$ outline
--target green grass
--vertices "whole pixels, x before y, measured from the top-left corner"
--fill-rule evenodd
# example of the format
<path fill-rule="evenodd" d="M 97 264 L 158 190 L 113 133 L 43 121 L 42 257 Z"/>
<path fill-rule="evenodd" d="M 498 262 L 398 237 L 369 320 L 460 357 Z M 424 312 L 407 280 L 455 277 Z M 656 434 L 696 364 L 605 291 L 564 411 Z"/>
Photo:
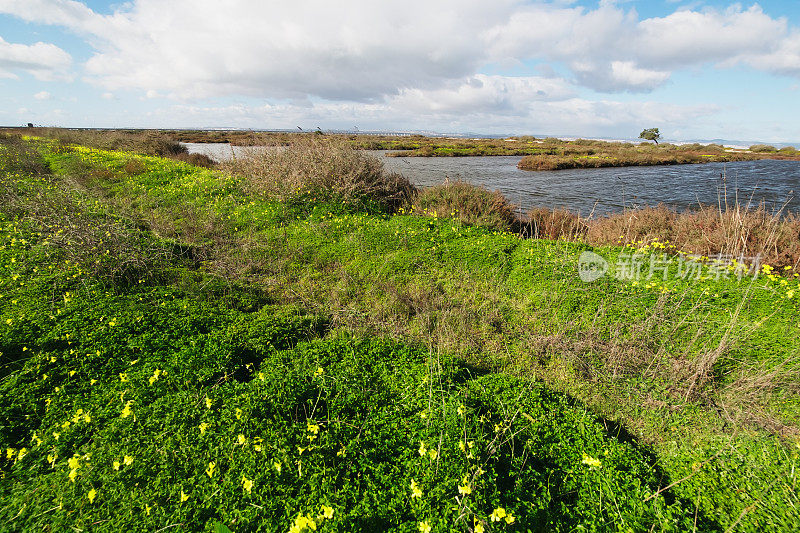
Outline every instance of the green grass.
<path fill-rule="evenodd" d="M 419 531 L 423 521 L 435 531 L 472 530 L 479 522 L 487 531 L 794 530 L 800 522 L 795 474 L 798 403 L 791 379 L 797 369 L 797 281 L 773 275 L 717 280 L 707 265 L 702 280 L 636 281 L 608 277 L 589 285 L 578 279 L 576 264 L 585 244 L 530 240 L 451 219 L 365 213 L 310 194 L 287 203 L 249 192 L 240 179 L 166 159 L 37 143 L 41 159 L 16 157 L 13 145 L 4 148 L 0 258 L 0 446 L 13 450 L 0 458 L 0 529 L 185 530 L 212 530 L 217 521 L 236 531 L 287 531 L 301 513 L 328 531 Z M 612 261 L 634 249 L 608 246 L 594 250 Z M 503 507 L 516 521 L 491 522 L 494 509 Z M 334 509 L 332 518 L 317 518 L 324 506 Z M 705 373 L 701 363 L 719 351 Z"/>

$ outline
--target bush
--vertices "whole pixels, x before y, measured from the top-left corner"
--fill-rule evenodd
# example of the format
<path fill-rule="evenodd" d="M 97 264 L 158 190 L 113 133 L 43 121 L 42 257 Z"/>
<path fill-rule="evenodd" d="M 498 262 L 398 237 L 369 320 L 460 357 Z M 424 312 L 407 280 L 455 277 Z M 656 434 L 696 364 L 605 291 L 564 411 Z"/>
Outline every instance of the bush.
<path fill-rule="evenodd" d="M 446 217 L 451 216 L 467 224 L 473 224 L 488 227 L 502 231 L 511 230 L 517 221 L 514 211 L 514 206 L 499 192 L 493 191 L 461 181 L 455 181 L 436 186 L 423 189 L 418 195 L 413 204 L 414 210 L 417 214 Z"/>
<path fill-rule="evenodd" d="M 410 203 L 416 190 L 409 180 L 397 173 L 386 171 L 379 160 L 353 148 L 343 142 L 319 136 L 300 140 L 285 148 L 254 150 L 244 157 L 226 163 L 222 166 L 231 173 L 245 177 L 254 191 L 286 201 L 301 197 L 305 200 L 329 200 L 341 202 L 351 207 L 373 209 L 389 212 L 393 212 L 403 205 Z"/>
<path fill-rule="evenodd" d="M 198 153 L 190 153 L 183 152 L 176 155 L 174 159 L 185 162 L 192 165 L 205 168 L 213 168 L 217 163 L 207 155 Z"/>
<path fill-rule="evenodd" d="M 758 144 L 750 146 L 750 151 L 757 152 L 776 152 L 777 148 L 771 145 L 761 144 Z"/>

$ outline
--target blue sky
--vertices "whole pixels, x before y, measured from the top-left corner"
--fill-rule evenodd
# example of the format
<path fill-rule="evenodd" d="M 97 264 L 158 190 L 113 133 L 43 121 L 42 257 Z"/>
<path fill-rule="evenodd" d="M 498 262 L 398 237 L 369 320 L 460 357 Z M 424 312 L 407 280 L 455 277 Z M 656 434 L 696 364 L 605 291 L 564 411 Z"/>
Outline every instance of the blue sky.
<path fill-rule="evenodd" d="M 390 130 L 633 138 L 645 127 L 659 127 L 667 139 L 719 139 L 800 144 L 800 21 L 800 2 L 769 0 L 759 2 L 598 0 L 572 1 L 473 0 L 405 1 L 401 5 L 363 0 L 340 1 L 304 0 L 293 3 L 251 0 L 135 0 L 124 3 L 65 0 L 0 0 L 0 123 L 88 127 L 210 127 Z"/>

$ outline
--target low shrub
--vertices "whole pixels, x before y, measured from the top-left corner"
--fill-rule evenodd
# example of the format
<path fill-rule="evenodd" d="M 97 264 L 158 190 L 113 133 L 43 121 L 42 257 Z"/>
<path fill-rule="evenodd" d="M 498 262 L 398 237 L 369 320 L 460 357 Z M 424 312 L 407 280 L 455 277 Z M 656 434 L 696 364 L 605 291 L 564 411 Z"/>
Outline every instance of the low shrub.
<path fill-rule="evenodd" d="M 467 224 L 473 224 L 492 228 L 501 231 L 510 231 L 517 221 L 515 214 L 514 206 L 499 192 L 493 191 L 461 181 L 453 181 L 421 190 L 414 201 L 413 207 L 416 214 L 440 217 L 453 217 Z"/>
<path fill-rule="evenodd" d="M 771 145 L 761 144 L 758 144 L 750 146 L 750 151 L 757 152 L 776 152 L 777 148 Z"/>
<path fill-rule="evenodd" d="M 379 160 L 335 139 L 315 136 L 302 139 L 285 148 L 254 150 L 244 157 L 225 163 L 222 167 L 231 173 L 245 177 L 253 191 L 287 201 L 303 196 L 306 200 L 333 200 L 361 209 L 393 212 L 410 202 L 416 190 L 409 180 L 397 173 L 386 171 Z"/>
<path fill-rule="evenodd" d="M 206 168 L 212 168 L 217 165 L 214 160 L 205 154 L 181 152 L 172 157 L 177 160 L 182 161 L 195 166 Z"/>

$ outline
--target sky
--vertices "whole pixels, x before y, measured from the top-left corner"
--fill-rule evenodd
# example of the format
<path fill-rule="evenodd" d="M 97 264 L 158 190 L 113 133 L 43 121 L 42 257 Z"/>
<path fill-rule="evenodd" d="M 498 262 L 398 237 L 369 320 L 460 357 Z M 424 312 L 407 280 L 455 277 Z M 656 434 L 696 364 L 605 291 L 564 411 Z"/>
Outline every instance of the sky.
<path fill-rule="evenodd" d="M 636 138 L 643 128 L 658 127 L 666 140 L 724 139 L 774 143 L 800 143 L 800 0 L 730 3 L 698 0 L 438 0 L 391 2 L 384 0 L 134 0 L 122 3 L 66 0 L 0 0 L 0 125 L 35 125 L 74 127 L 225 128 L 386 131 L 614 138 Z"/>

